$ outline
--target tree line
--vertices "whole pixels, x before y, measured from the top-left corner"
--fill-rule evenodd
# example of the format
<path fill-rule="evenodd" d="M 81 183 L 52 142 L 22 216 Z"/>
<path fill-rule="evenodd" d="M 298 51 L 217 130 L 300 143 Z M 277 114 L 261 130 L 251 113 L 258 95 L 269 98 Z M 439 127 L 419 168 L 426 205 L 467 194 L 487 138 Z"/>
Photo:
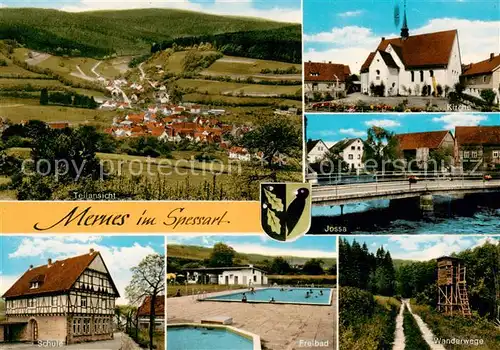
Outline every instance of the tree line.
<path fill-rule="evenodd" d="M 361 244 L 354 240 L 350 243 L 345 239 L 341 239 L 339 243 L 339 258 L 341 269 L 339 280 L 342 286 L 355 287 L 376 294 L 387 296 L 399 296 L 405 298 L 415 298 L 418 304 L 426 304 L 436 309 L 438 292 L 437 285 L 437 260 L 405 262 L 395 267 L 389 252 L 380 247 L 375 254 L 369 252 L 366 243 Z M 487 242 L 483 245 L 454 254 L 451 256 L 462 259 L 466 267 L 466 277 L 470 306 L 482 316 L 491 318 L 499 317 L 500 305 L 500 245 Z"/>
<path fill-rule="evenodd" d="M 229 55 L 259 59 L 280 61 L 300 64 L 302 60 L 301 27 L 294 25 L 275 29 L 247 31 L 196 36 L 190 36 L 180 37 L 153 44 L 151 48 L 151 53 L 155 53 L 174 46 L 189 47 L 203 43 L 210 43 L 217 50 L 226 55 Z"/>
<path fill-rule="evenodd" d="M 98 107 L 99 105 L 95 100 L 93 96 L 87 96 L 72 92 L 53 92 L 49 93 L 47 88 L 42 88 L 40 96 L 40 105 L 48 105 L 49 103 L 68 106 L 78 107 L 83 108 L 94 109 Z"/>
<path fill-rule="evenodd" d="M 167 257 L 167 271 L 170 273 L 177 273 L 189 268 L 210 267 L 230 267 L 242 265 L 242 257 L 230 246 L 224 243 L 221 242 L 214 244 L 209 257 L 202 260 L 198 260 L 174 257 Z M 312 258 L 308 260 L 301 266 L 292 266 L 284 257 L 278 256 L 271 260 L 265 259 L 256 263 L 255 266 L 260 268 L 272 275 L 294 275 L 298 274 L 307 275 L 336 275 L 336 264 L 327 267 L 322 259 Z"/>

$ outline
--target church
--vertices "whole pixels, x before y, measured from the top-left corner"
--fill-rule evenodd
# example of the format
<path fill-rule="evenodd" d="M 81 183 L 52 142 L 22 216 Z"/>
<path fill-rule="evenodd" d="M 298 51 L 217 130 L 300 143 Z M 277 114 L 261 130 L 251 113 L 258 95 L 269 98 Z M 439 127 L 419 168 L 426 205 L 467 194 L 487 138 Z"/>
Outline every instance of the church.
<path fill-rule="evenodd" d="M 453 90 L 454 85 L 458 83 L 462 70 L 458 34 L 457 30 L 453 30 L 415 35 L 410 35 L 408 26 L 405 5 L 403 22 L 400 37 L 387 39 L 383 36 L 375 51 L 370 53 L 361 67 L 361 90 L 364 94 L 379 96 L 395 96 L 399 95 L 412 96 L 443 96 L 449 91 Z"/>
<path fill-rule="evenodd" d="M 113 339 L 113 322 L 115 301 L 119 294 L 100 253 L 91 249 L 88 253 L 78 256 L 56 261 L 48 260 L 47 264 L 35 267 L 31 265 L 26 271 L 3 295 L 6 307 L 6 320 L 0 322 L 0 342 L 14 342 L 23 341 L 35 343 L 42 341 L 57 342 L 58 345 Z"/>

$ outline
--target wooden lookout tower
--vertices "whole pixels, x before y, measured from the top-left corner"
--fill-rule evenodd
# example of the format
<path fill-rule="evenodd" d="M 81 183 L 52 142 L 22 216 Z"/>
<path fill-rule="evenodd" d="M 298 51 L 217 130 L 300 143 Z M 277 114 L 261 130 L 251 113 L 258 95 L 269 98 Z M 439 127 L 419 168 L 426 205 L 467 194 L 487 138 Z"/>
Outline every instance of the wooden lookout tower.
<path fill-rule="evenodd" d="M 471 316 L 466 281 L 466 268 L 462 259 L 446 256 L 437 259 L 438 271 L 438 311 L 442 312 L 447 315 L 455 315 L 460 314 L 464 316 Z"/>

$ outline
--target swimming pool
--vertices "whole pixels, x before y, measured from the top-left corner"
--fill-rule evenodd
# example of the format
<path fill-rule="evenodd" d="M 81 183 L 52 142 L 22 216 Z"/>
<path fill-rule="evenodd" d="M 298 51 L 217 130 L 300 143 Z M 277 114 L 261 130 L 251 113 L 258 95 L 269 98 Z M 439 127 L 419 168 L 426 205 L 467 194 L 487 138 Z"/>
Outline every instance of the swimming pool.
<path fill-rule="evenodd" d="M 244 294 L 247 298 L 247 302 L 252 303 L 269 303 L 273 297 L 276 303 L 287 304 L 298 304 L 321 305 L 331 305 L 332 299 L 332 288 L 296 288 L 292 287 L 288 289 L 284 288 L 282 291 L 281 288 L 272 288 L 256 289 L 254 293 L 248 291 L 210 297 L 201 300 L 211 301 L 241 302 Z M 310 297 L 306 297 L 308 291 Z"/>
<path fill-rule="evenodd" d="M 227 350 L 261 350 L 260 337 L 233 327 L 217 325 L 185 324 L 175 324 L 173 325 L 167 325 L 167 350 L 210 350 L 214 349 Z"/>

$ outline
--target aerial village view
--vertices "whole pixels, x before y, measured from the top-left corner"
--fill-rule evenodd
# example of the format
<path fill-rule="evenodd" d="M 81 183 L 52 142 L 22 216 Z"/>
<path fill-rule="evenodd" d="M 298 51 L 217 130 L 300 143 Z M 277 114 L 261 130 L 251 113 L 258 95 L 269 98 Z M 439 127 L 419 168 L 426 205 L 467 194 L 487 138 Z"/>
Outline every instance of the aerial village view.
<path fill-rule="evenodd" d="M 206 349 L 237 350 L 328 349 L 337 349 L 337 271 L 336 236 L 315 237 L 305 236 L 286 244 L 267 237 L 249 236 L 167 236 L 167 349 L 172 350 L 193 350 Z"/>
<path fill-rule="evenodd" d="M 497 1 L 482 1 L 479 7 L 475 1 L 444 2 L 399 0 L 379 2 L 376 7 L 366 1 L 335 2 L 325 7 L 325 0 L 306 0 L 304 5 L 304 90 L 306 111 L 326 112 L 426 112 L 468 111 L 499 112 L 500 64 L 498 23 L 499 13 Z"/>
<path fill-rule="evenodd" d="M 1 348 L 6 350 L 47 348 L 60 349 L 137 350 L 142 349 L 165 349 L 165 270 L 164 237 L 160 236 L 69 236 L 0 236 L 1 264 L 0 341 Z"/>
<path fill-rule="evenodd" d="M 142 8 L 102 10 L 85 1 L 75 8 L 64 1 L 57 1 L 52 8 L 13 8 L 23 4 L 8 2 L 0 10 L 0 198 L 23 200 L 90 200 L 157 199 L 256 200 L 259 194 L 258 181 L 298 181 L 302 179 L 301 131 L 302 85 L 300 1 L 292 2 L 283 9 L 288 16 L 278 16 L 279 10 L 248 9 L 252 4 L 230 5 L 226 8 L 201 4 L 186 7 L 189 11 L 173 8 Z"/>

